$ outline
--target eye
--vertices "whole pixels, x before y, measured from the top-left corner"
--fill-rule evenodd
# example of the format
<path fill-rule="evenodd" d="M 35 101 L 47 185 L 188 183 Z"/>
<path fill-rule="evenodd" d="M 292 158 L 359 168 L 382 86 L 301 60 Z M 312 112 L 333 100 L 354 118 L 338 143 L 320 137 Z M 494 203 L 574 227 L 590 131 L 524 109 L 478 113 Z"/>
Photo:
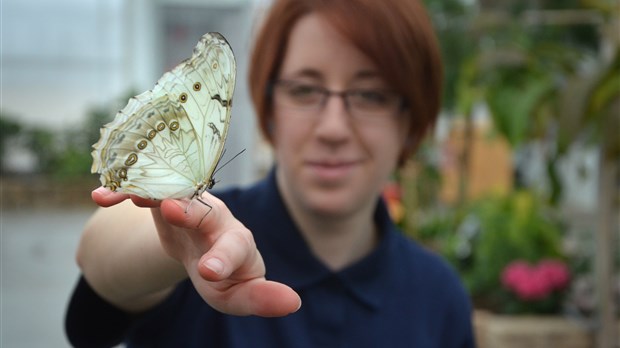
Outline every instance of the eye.
<path fill-rule="evenodd" d="M 308 84 L 296 83 L 291 83 L 286 85 L 285 86 L 285 93 L 293 100 L 298 103 L 313 103 L 321 100 L 323 93 L 320 87 Z"/>
<path fill-rule="evenodd" d="M 295 96 L 304 96 L 311 95 L 317 92 L 317 87 L 311 85 L 299 84 L 292 84 L 288 86 L 287 90 L 290 95 Z"/>
<path fill-rule="evenodd" d="M 352 100 L 352 102 L 367 106 L 375 106 L 380 107 L 388 105 L 393 101 L 393 95 L 387 91 L 376 89 L 361 89 L 359 90 L 354 90 L 350 92 L 350 97 Z"/>

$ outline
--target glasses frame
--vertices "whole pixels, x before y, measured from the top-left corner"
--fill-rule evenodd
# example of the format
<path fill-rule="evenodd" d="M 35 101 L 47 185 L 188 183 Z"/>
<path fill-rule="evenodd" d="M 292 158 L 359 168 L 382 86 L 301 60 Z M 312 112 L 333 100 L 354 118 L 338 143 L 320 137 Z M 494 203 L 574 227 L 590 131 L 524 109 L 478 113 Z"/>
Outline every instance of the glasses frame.
<path fill-rule="evenodd" d="M 335 91 L 321 86 L 310 83 L 305 83 L 291 79 L 277 79 L 271 81 L 268 86 L 267 96 L 271 98 L 272 101 L 275 105 L 275 91 L 278 86 L 282 86 L 295 84 L 311 86 L 321 93 L 320 103 L 314 105 L 310 105 L 306 107 L 299 105 L 289 105 L 289 107 L 296 108 L 303 111 L 312 111 L 318 114 L 318 113 L 324 109 L 330 97 L 339 97 L 343 102 L 348 114 L 355 118 L 370 118 L 371 115 L 367 114 L 359 115 L 352 107 L 349 98 L 359 92 L 366 90 L 380 90 L 389 94 L 397 98 L 399 104 L 395 109 L 393 117 L 407 109 L 408 105 L 405 98 L 397 93 L 382 89 L 374 88 L 356 88 L 339 91 Z"/>

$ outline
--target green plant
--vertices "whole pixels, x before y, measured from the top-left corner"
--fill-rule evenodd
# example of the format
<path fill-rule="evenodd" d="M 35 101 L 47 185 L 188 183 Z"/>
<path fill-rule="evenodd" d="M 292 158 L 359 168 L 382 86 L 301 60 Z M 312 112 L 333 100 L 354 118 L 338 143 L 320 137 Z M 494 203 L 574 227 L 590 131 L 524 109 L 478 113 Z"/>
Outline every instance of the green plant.
<path fill-rule="evenodd" d="M 47 173 L 52 171 L 54 167 L 54 163 L 58 154 L 57 142 L 58 138 L 54 132 L 44 128 L 31 128 L 25 130 L 26 147 L 30 149 L 37 159 L 37 170 L 42 173 Z"/>
<path fill-rule="evenodd" d="M 524 262 L 535 265 L 544 260 L 566 261 L 566 256 L 562 249 L 562 223 L 551 214 L 549 207 L 534 192 L 522 190 L 511 193 L 505 196 L 490 196 L 473 202 L 458 210 L 449 211 L 428 220 L 417 227 L 415 234 L 425 244 L 446 256 L 459 272 L 477 307 L 490 309 L 500 313 L 552 313 L 560 311 L 563 297 L 566 292 L 564 288 L 543 299 L 525 300 L 502 284 L 502 274 L 508 266 L 516 261 Z"/>
<path fill-rule="evenodd" d="M 20 123 L 14 120 L 13 117 L 8 117 L 5 115 L 0 115 L 0 164 L 3 164 L 3 160 L 5 156 L 6 149 L 10 142 L 14 141 L 17 136 L 21 131 L 22 127 Z M 4 167 L 2 165 L 2 171 L 4 171 Z"/>

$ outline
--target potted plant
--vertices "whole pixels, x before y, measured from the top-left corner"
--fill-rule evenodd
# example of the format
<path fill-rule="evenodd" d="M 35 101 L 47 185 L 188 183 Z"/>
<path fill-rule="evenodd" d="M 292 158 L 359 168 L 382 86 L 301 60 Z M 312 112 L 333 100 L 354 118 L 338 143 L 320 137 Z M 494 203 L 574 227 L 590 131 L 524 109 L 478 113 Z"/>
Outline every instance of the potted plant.
<path fill-rule="evenodd" d="M 530 348 L 556 346 L 569 347 L 591 347 L 592 339 L 588 331 L 562 315 L 573 277 L 569 259 L 563 249 L 563 236 L 564 224 L 554 214 L 552 209 L 531 190 L 516 190 L 506 195 L 489 196 L 471 202 L 459 209 L 450 210 L 421 223 L 411 232 L 415 238 L 444 255 L 459 272 L 471 296 L 475 309 L 475 324 L 479 347 L 521 347 L 526 346 Z"/>

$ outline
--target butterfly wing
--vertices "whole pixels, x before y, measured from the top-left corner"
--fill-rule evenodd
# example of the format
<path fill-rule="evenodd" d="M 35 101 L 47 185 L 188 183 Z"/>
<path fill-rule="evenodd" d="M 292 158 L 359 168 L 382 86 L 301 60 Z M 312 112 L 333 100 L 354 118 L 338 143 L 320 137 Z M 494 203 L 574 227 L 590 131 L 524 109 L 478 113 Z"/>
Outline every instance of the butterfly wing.
<path fill-rule="evenodd" d="M 223 150 L 230 120 L 236 70 L 233 52 L 223 36 L 217 33 L 208 33 L 203 36 L 195 48 L 192 57 L 163 75 L 152 90 L 143 93 L 131 99 L 125 108 L 118 113 L 113 121 L 102 128 L 100 140 L 94 145 L 92 173 L 101 173 L 100 182 L 111 190 L 156 199 L 190 197 L 208 185 Z"/>

